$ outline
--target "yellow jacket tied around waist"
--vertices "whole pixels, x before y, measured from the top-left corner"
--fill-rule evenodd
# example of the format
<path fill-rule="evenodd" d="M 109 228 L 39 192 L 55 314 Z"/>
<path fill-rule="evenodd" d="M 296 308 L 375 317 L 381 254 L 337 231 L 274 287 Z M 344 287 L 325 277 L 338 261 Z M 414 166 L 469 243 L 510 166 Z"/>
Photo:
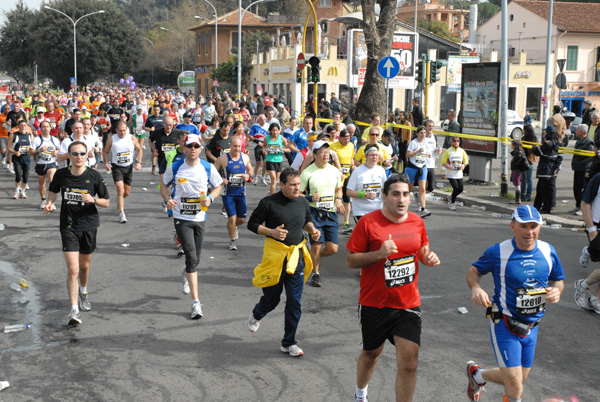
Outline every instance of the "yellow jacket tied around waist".
<path fill-rule="evenodd" d="M 283 262 L 287 257 L 287 264 L 286 271 L 289 275 L 295 273 L 298 263 L 300 255 L 300 251 L 302 251 L 305 263 L 304 272 L 304 281 L 305 283 L 313 268 L 313 265 L 308 248 L 306 246 L 306 238 L 299 245 L 289 246 L 274 239 L 267 237 L 264 245 L 262 262 L 254 269 L 254 277 L 252 281 L 253 285 L 257 287 L 267 287 L 276 285 L 280 279 L 282 271 Z"/>

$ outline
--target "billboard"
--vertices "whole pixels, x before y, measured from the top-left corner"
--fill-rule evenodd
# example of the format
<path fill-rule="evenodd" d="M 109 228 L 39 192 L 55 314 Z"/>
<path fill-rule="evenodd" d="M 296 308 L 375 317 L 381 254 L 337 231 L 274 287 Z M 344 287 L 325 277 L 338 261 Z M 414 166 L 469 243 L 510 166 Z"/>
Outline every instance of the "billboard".
<path fill-rule="evenodd" d="M 179 90 L 183 92 L 185 91 L 186 92 L 190 90 L 194 90 L 195 86 L 195 72 L 193 71 L 184 71 L 179 74 L 178 79 L 178 84 Z"/>
<path fill-rule="evenodd" d="M 499 102 L 500 62 L 492 63 L 475 63 L 462 65 L 462 89 L 461 94 L 462 116 L 462 133 L 493 137 L 497 137 L 497 121 Z M 489 141 L 464 138 L 462 146 L 469 154 L 488 157 L 497 157 L 497 141 Z"/>
<path fill-rule="evenodd" d="M 400 67 L 400 71 L 397 76 L 389 80 L 389 89 L 397 88 L 412 89 L 416 87 L 415 78 L 415 63 L 418 59 L 418 34 L 411 32 L 394 32 L 393 37 L 392 47 L 390 55 L 399 61 Z M 362 29 L 353 29 L 348 31 L 348 67 L 347 86 L 354 88 L 364 85 L 364 78 L 366 73 L 368 52 L 364 34 Z"/>
<path fill-rule="evenodd" d="M 476 63 L 480 62 L 480 56 L 473 56 L 449 55 L 448 58 L 447 75 L 446 79 L 447 87 L 447 92 L 461 92 L 462 68 L 462 64 Z"/>

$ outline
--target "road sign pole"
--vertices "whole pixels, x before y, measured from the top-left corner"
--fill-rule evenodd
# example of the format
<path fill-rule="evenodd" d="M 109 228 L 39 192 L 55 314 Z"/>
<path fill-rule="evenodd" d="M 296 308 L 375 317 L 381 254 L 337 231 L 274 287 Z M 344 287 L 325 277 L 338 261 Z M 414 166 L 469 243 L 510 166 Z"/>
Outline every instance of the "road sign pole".
<path fill-rule="evenodd" d="M 389 113 L 389 79 L 387 79 L 386 82 L 386 111 L 385 118 L 387 121 L 387 117 Z"/>

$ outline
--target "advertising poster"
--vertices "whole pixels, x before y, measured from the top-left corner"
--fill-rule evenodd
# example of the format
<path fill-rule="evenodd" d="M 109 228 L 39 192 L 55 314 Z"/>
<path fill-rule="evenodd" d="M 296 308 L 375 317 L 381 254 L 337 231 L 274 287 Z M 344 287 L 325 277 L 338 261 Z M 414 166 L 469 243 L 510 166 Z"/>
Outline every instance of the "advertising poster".
<path fill-rule="evenodd" d="M 471 56 L 449 55 L 448 58 L 447 75 L 446 79 L 447 85 L 447 92 L 461 92 L 462 68 L 462 64 L 479 63 L 481 58 L 478 56 Z"/>
<path fill-rule="evenodd" d="M 499 101 L 500 63 L 485 63 L 463 64 L 462 69 L 462 89 L 461 94 L 462 116 L 462 133 L 493 137 L 497 137 L 497 120 Z M 489 141 L 464 138 L 463 143 L 463 148 L 473 155 L 485 156 L 493 158 L 497 156 L 497 141 Z"/>
<path fill-rule="evenodd" d="M 398 60 L 400 67 L 400 71 L 397 76 L 389 80 L 389 89 L 398 88 L 411 89 L 415 88 L 415 63 L 418 59 L 418 35 L 411 32 L 395 32 L 393 36 L 393 41 L 390 55 Z M 354 29 L 349 31 L 348 56 L 348 81 L 347 86 L 355 88 L 364 85 L 364 81 L 367 65 L 367 47 L 362 29 Z"/>

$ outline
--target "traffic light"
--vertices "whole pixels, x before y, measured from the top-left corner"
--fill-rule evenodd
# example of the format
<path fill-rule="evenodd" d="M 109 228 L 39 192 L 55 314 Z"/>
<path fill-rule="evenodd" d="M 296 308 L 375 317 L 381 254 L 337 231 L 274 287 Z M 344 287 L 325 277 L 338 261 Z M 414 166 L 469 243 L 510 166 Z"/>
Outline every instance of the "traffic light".
<path fill-rule="evenodd" d="M 320 65 L 320 60 L 317 56 L 312 56 L 308 61 L 309 65 L 311 66 L 310 69 L 310 82 L 317 83 L 320 81 L 320 70 L 319 63 Z"/>
<path fill-rule="evenodd" d="M 425 59 L 421 60 L 416 63 L 416 72 L 415 79 L 417 83 L 420 83 L 425 84 L 425 79 L 426 63 Z"/>
<path fill-rule="evenodd" d="M 298 83 L 302 83 L 302 69 L 298 68 L 297 67 L 296 82 Z"/>
<path fill-rule="evenodd" d="M 447 61 L 445 60 L 436 60 L 431 62 L 430 69 L 430 83 L 434 83 L 440 80 L 442 78 L 440 77 L 441 71 L 441 67 L 447 65 Z"/>

